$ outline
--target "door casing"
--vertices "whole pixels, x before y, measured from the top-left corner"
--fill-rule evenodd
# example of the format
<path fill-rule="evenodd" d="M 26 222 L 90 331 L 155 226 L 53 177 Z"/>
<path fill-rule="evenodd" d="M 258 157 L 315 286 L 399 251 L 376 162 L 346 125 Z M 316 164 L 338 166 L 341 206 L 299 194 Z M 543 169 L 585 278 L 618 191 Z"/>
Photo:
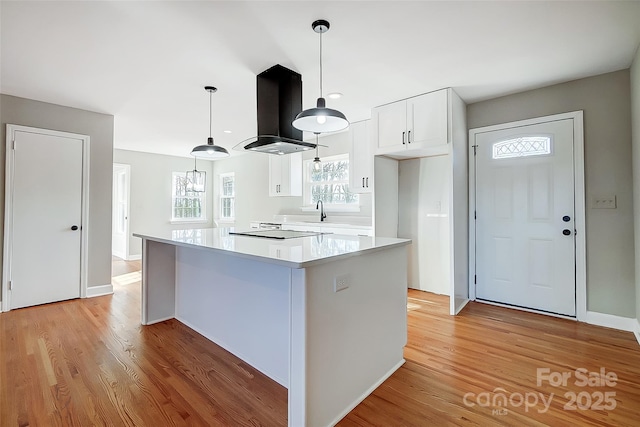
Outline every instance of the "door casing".
<path fill-rule="evenodd" d="M 80 298 L 86 298 L 88 278 L 87 259 L 89 228 L 89 183 L 90 136 L 71 133 L 10 124 L 6 125 L 5 180 L 5 208 L 3 257 L 2 290 L 0 308 L 0 312 L 10 310 L 10 296 L 8 285 L 11 278 L 11 263 L 13 236 L 12 232 L 13 216 L 13 202 L 14 196 L 13 192 L 14 166 L 13 146 L 16 131 L 79 139 L 82 141 L 83 150 L 82 165 L 82 188 L 81 217 L 82 230 L 80 250 Z"/>
<path fill-rule="evenodd" d="M 130 174 L 131 166 L 127 164 L 114 163 L 113 166 L 114 182 L 113 187 L 112 210 L 112 222 L 116 217 L 116 213 L 115 208 L 118 202 L 117 198 L 119 189 L 115 181 L 116 173 L 124 170 L 125 178 L 126 203 L 124 241 L 124 247 L 122 251 L 120 251 L 112 244 L 112 254 L 120 257 L 126 260 L 130 260 L 129 249 L 129 227 L 130 205 Z M 112 233 L 112 241 L 114 240 L 113 236 L 116 233 L 115 226 L 113 226 Z"/>
<path fill-rule="evenodd" d="M 476 273 L 476 223 L 475 219 L 476 205 L 476 175 L 474 155 L 474 149 L 476 134 L 538 124 L 553 121 L 569 119 L 573 119 L 574 151 L 574 163 L 575 233 L 576 281 L 576 320 L 585 321 L 587 312 L 586 283 L 586 223 L 584 174 L 584 145 L 583 110 L 494 125 L 469 130 L 469 267 L 469 299 L 475 301 L 476 297 L 475 281 Z M 529 309 L 504 305 L 511 308 L 539 313 L 552 316 L 574 319 L 575 318 Z"/>

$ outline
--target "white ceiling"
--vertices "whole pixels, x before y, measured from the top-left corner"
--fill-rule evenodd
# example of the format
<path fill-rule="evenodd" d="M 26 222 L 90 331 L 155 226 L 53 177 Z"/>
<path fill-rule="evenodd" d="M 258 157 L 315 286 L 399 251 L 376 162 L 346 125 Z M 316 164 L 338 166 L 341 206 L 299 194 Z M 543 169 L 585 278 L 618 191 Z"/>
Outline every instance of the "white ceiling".
<path fill-rule="evenodd" d="M 115 115 L 115 148 L 187 156 L 193 146 L 205 143 L 209 132 L 209 95 L 203 87 L 210 84 L 220 89 L 213 96 L 213 125 L 215 142 L 229 148 L 256 134 L 255 75 L 277 63 L 303 74 L 303 108 L 313 107 L 319 94 L 319 36 L 310 28 L 314 19 L 330 20 L 331 30 L 323 36 L 324 92 L 343 92 L 341 100 L 326 100 L 329 107 L 343 111 L 351 122 L 369 118 L 371 107 L 444 87 L 452 87 L 468 103 L 629 67 L 640 40 L 640 2 L 591 1 L 585 2 L 536 1 L 448 2 L 414 1 L 300 1 L 116 2 L 1 1 L 0 89 L 1 93 Z"/>

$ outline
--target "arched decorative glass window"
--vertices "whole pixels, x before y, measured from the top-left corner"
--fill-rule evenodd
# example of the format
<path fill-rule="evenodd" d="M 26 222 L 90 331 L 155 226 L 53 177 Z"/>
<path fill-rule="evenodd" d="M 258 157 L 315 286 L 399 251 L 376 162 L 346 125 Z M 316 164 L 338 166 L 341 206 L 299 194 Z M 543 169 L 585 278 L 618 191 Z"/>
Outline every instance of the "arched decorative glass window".
<path fill-rule="evenodd" d="M 542 155 L 546 155 L 551 153 L 551 138 L 548 136 L 523 136 L 494 143 L 492 147 L 493 149 L 492 159 L 500 159 L 518 157 Z"/>

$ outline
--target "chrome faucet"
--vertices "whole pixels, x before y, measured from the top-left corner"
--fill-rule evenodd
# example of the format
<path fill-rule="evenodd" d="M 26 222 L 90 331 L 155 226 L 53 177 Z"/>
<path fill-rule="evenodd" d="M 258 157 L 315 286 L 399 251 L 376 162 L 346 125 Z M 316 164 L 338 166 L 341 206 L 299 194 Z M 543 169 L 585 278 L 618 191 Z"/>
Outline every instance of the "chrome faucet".
<path fill-rule="evenodd" d="M 320 221 L 324 221 L 325 217 L 326 219 L 326 215 L 324 212 L 323 202 L 322 200 L 318 200 L 316 205 L 316 209 L 320 209 Z"/>

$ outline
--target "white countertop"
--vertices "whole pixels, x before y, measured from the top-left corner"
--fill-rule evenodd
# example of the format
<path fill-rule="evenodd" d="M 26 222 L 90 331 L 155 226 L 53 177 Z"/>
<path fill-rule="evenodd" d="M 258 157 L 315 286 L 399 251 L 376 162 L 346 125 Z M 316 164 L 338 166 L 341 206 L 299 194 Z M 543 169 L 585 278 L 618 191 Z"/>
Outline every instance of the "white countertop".
<path fill-rule="evenodd" d="M 152 235 L 141 233 L 133 233 L 134 237 L 180 246 L 201 248 L 206 250 L 219 251 L 241 257 L 254 259 L 259 261 L 282 265 L 293 268 L 303 268 L 372 251 L 410 244 L 411 240 L 405 239 L 378 237 L 350 236 L 335 234 L 328 234 L 288 239 L 274 239 L 228 234 L 235 229 L 231 228 L 219 228 L 176 230 L 164 233 L 157 233 Z"/>

